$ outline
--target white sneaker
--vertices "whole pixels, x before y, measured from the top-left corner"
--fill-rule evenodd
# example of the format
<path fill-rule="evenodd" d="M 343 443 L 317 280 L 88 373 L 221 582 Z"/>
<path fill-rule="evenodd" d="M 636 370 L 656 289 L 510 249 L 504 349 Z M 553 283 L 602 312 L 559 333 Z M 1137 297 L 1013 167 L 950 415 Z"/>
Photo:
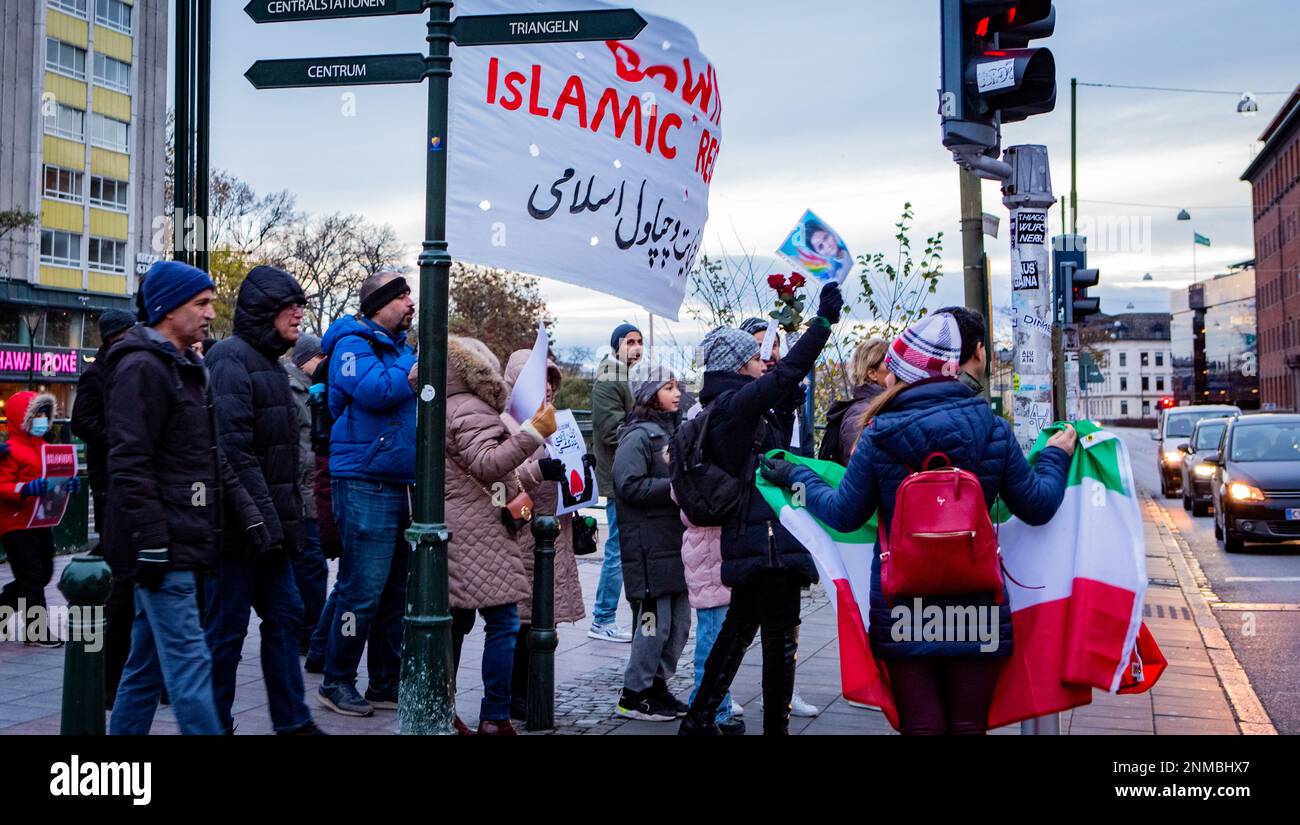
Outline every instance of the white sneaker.
<path fill-rule="evenodd" d="M 791 715 L 797 717 L 815 717 L 819 715 L 820 711 L 818 707 L 807 702 L 801 698 L 797 690 L 792 694 L 791 705 Z"/>
<path fill-rule="evenodd" d="M 730 714 L 734 717 L 744 716 L 744 707 L 733 698 L 732 697 L 731 701 Z"/>
<path fill-rule="evenodd" d="M 599 625 L 593 623 L 590 627 L 587 634 L 588 638 L 617 643 L 632 643 L 632 631 L 625 630 L 615 623 Z"/>

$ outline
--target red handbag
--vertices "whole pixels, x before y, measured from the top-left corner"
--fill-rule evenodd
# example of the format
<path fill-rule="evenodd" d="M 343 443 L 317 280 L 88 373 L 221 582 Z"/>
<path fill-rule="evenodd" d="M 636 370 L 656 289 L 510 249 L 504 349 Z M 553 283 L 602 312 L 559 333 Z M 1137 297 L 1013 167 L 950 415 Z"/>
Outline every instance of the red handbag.
<path fill-rule="evenodd" d="M 1004 587 L 998 541 L 979 481 L 974 474 L 953 466 L 946 454 L 935 452 L 926 458 L 920 471 L 911 473 L 899 486 L 889 532 L 881 534 L 881 587 L 886 601 L 891 604 L 899 597 L 992 593 L 998 605 L 1004 601 Z M 948 466 L 930 470 L 930 464 L 938 457 Z"/>

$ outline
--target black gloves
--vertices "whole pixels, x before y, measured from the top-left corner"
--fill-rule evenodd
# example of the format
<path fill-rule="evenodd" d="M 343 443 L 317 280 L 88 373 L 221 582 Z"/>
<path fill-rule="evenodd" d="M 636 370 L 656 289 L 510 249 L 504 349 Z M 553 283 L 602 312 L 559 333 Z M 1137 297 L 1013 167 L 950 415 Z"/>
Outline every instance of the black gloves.
<path fill-rule="evenodd" d="M 137 561 L 134 579 L 135 583 L 150 591 L 155 590 L 161 585 L 164 575 L 170 568 L 170 554 L 167 548 L 140 549 L 137 554 Z"/>
<path fill-rule="evenodd" d="M 271 550 L 272 544 L 269 532 L 264 523 L 260 521 L 246 528 L 246 538 L 250 549 L 258 556 L 264 555 Z"/>
<path fill-rule="evenodd" d="M 844 300 L 838 284 L 833 281 L 823 286 L 819 295 L 819 301 L 817 315 L 832 325 L 838 323 L 844 304 Z"/>
<path fill-rule="evenodd" d="M 538 466 L 542 479 L 554 482 L 562 483 L 566 480 L 565 475 L 565 464 L 561 459 L 548 458 L 539 459 Z"/>
<path fill-rule="evenodd" d="M 779 455 L 771 458 L 760 456 L 760 473 L 766 480 L 775 485 L 787 489 L 791 486 L 793 474 L 800 466 L 786 460 Z"/>

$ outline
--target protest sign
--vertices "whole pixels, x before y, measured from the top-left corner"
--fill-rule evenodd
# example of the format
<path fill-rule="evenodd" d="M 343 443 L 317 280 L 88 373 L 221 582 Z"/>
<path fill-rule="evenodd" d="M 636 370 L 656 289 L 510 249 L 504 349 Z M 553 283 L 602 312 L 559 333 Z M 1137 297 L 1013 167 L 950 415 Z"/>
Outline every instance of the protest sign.
<path fill-rule="evenodd" d="M 777 254 L 819 281 L 842 283 L 853 267 L 853 259 L 842 238 L 814 213 L 807 209 L 794 228 L 777 250 Z"/>
<path fill-rule="evenodd" d="M 547 441 L 547 451 L 550 457 L 564 461 L 566 481 L 559 484 L 559 504 L 555 515 L 563 515 L 594 504 L 598 495 L 597 484 L 594 473 L 594 463 L 583 458 L 588 454 L 583 437 L 571 410 L 556 411 L 557 430 Z"/>
<path fill-rule="evenodd" d="M 31 529 L 57 526 L 61 521 L 66 510 L 69 497 L 68 481 L 77 475 L 77 458 L 74 446 L 65 444 L 43 444 L 41 449 L 42 459 L 42 475 L 49 480 L 46 492 L 39 497 L 27 527 Z"/>

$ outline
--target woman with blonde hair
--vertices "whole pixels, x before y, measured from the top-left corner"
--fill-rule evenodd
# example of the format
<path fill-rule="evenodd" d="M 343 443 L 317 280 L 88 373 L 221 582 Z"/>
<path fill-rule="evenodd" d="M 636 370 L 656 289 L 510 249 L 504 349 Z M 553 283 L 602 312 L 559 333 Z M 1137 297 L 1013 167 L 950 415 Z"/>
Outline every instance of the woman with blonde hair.
<path fill-rule="evenodd" d="M 863 415 L 869 406 L 885 389 L 883 382 L 888 371 L 884 364 L 888 343 L 880 338 L 870 338 L 858 344 L 848 366 L 848 376 L 853 388 L 852 398 L 833 402 L 827 413 L 827 425 L 817 457 L 823 460 L 830 460 L 846 465 L 863 429 Z"/>

